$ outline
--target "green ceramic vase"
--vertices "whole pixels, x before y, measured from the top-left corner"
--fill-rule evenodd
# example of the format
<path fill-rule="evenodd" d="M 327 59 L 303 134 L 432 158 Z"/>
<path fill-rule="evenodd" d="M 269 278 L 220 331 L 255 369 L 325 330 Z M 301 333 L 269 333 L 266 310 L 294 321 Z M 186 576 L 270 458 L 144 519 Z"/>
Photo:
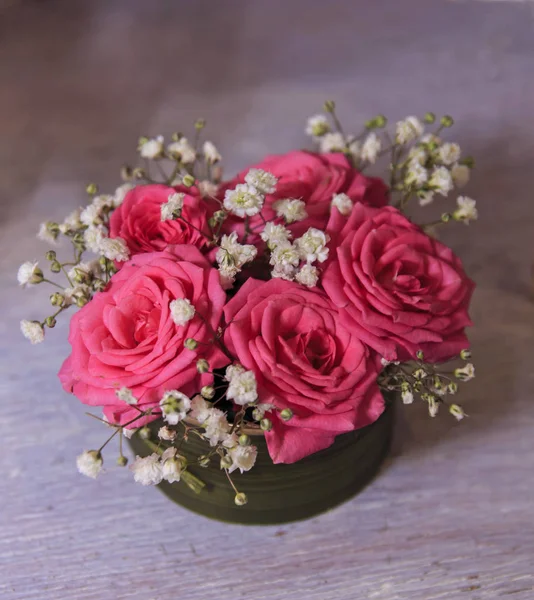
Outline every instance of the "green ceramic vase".
<path fill-rule="evenodd" d="M 305 519 L 326 511 L 353 497 L 366 486 L 377 473 L 381 464 L 388 452 L 393 428 L 393 404 L 388 400 L 386 410 L 376 422 L 359 430 L 340 435 L 332 446 L 293 464 L 273 464 L 269 456 L 264 435 L 259 431 L 254 437 L 252 443 L 258 447 L 258 456 L 254 468 L 243 474 L 236 472 L 232 474 L 232 478 L 240 492 L 244 492 L 248 498 L 248 504 L 237 507 L 234 501 L 235 494 L 217 460 L 213 460 L 208 467 L 191 469 L 192 473 L 206 484 L 201 493 L 196 493 L 182 481 L 170 484 L 164 481 L 158 486 L 164 494 L 176 503 L 198 514 L 221 521 L 240 524 L 259 525 L 279 524 Z M 209 452 L 209 444 L 192 435 L 180 451 L 191 461 Z M 138 456 L 148 456 L 152 451 L 140 436 L 134 435 L 129 443 Z M 162 422 L 155 421 L 150 425 L 155 440 Z"/>

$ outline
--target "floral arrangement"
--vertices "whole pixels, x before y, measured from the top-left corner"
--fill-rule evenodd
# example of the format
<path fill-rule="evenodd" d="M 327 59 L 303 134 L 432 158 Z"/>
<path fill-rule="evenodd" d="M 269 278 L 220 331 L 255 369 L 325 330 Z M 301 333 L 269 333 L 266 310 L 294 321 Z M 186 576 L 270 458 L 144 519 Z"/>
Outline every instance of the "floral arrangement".
<path fill-rule="evenodd" d="M 112 438 L 119 437 L 119 466 L 128 462 L 122 451 L 123 436 L 141 435 L 154 452 L 130 465 L 135 480 L 143 485 L 182 481 L 201 492 L 203 482 L 189 467 L 215 465 L 225 470 L 239 506 L 248 501 L 232 480 L 232 473 L 251 470 L 258 455 L 249 428 L 262 429 L 273 463 L 292 463 L 331 445 L 338 435 L 373 424 L 385 409 L 384 391 L 396 391 L 406 405 L 417 399 L 426 403 L 432 418 L 443 405 L 458 421 L 465 416 L 461 407 L 450 400 L 460 383 L 474 377 L 465 329 L 470 323 L 468 308 L 474 286 L 453 251 L 433 237 L 437 224 L 473 221 L 477 216 L 475 201 L 463 195 L 438 221 L 416 226 L 404 213 L 411 204 L 445 203 L 445 197 L 468 182 L 473 160 L 461 157 L 459 146 L 440 138 L 453 123 L 451 116 L 406 117 L 389 134 L 385 117 L 379 115 L 367 122 L 360 135 L 346 135 L 331 101 L 326 103 L 323 114 L 309 118 L 306 130 L 320 149 L 270 156 L 229 180 L 222 179 L 221 156 L 212 141 L 202 141 L 204 121 L 195 123 L 194 142 L 177 133 L 167 145 L 162 137 L 139 139 L 140 167 L 122 167 L 123 184 L 111 195 L 100 194 L 95 184 L 88 185 L 89 205 L 70 214 L 63 223 L 43 222 L 37 237 L 53 245 L 65 238 L 73 248 L 72 258 L 60 257 L 59 248 L 46 251 L 47 270 L 63 278 L 63 283 L 45 275 L 38 262 L 25 262 L 17 277 L 22 286 L 52 284 L 52 313 L 43 320 L 21 321 L 22 334 L 33 343 L 40 343 L 62 313 L 78 307 L 70 322 L 71 353 L 58 374 L 64 389 L 87 405 L 104 408 L 102 420 L 113 432 L 98 449 L 83 452 L 76 461 L 80 472 L 94 478 L 103 470 L 103 449 Z M 192 435 L 206 440 L 209 450 L 192 466 L 181 451 Z M 387 181 L 364 173 L 382 157 L 389 162 Z M 146 424 L 159 418 L 157 437 Z"/>

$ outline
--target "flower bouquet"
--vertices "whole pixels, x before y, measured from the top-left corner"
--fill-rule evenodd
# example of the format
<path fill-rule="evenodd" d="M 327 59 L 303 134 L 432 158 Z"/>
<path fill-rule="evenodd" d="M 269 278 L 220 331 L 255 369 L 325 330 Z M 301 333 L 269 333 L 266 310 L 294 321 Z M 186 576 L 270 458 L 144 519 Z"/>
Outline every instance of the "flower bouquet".
<path fill-rule="evenodd" d="M 432 418 L 442 406 L 458 420 L 465 416 L 461 407 L 448 399 L 457 392 L 458 383 L 474 376 L 464 329 L 471 324 L 467 310 L 474 287 L 454 253 L 434 237 L 437 225 L 455 221 L 468 223 L 477 216 L 474 200 L 457 196 L 456 205 L 431 224 L 415 225 L 404 213 L 411 203 L 428 204 L 468 182 L 472 159 L 461 159 L 459 145 L 440 139 L 453 122 L 449 116 L 406 117 L 390 134 L 383 115 L 367 121 L 360 135 L 346 135 L 332 102 L 325 103 L 324 113 L 308 119 L 307 131 L 318 145 L 318 151 L 297 151 L 267 158 L 229 180 L 222 179 L 221 156 L 212 142 L 202 140 L 205 122 L 197 121 L 193 141 L 177 133 L 167 145 L 162 137 L 139 139 L 140 167 L 122 167 L 123 184 L 111 195 L 100 194 L 95 184 L 86 187 L 91 201 L 59 223 L 42 223 L 39 238 L 54 245 L 65 238 L 71 247 L 70 259 L 57 248 L 46 251 L 48 275 L 38 262 L 25 262 L 17 277 L 22 286 L 52 284 L 52 313 L 41 321 L 21 321 L 22 333 L 33 343 L 41 342 L 63 312 L 80 308 L 71 318 L 69 341 L 73 349 L 58 373 L 64 389 L 89 406 L 103 408 L 103 416 L 94 415 L 111 433 L 99 448 L 82 452 L 76 461 L 80 473 L 95 478 L 103 471 L 103 452 L 111 440 L 118 439 L 118 466 L 127 465 L 122 438 L 128 438 L 137 455 L 130 468 L 137 483 L 158 486 L 176 502 L 210 517 L 245 523 L 275 523 L 311 516 L 351 497 L 373 477 L 386 453 L 391 433 L 393 402 L 424 401 Z M 364 173 L 383 157 L 387 162 L 387 181 Z"/>

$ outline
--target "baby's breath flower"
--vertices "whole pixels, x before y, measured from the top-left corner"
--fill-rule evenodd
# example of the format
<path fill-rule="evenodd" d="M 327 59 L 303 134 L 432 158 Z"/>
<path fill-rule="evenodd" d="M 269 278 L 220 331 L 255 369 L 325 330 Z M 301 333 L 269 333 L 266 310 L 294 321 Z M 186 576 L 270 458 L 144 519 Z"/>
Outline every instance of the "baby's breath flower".
<path fill-rule="evenodd" d="M 80 219 L 83 224 L 88 226 L 98 224 L 101 222 L 102 209 L 96 203 L 91 203 L 83 209 L 80 215 Z"/>
<path fill-rule="evenodd" d="M 398 122 L 397 121 L 396 132 L 396 141 L 401 144 L 405 144 L 422 135 L 424 130 L 424 126 L 418 118 L 414 116 L 410 116 L 403 120 Z"/>
<path fill-rule="evenodd" d="M 196 159 L 196 154 L 194 149 L 185 137 L 183 137 L 178 140 L 172 143 L 167 146 L 167 151 L 170 156 L 174 158 L 179 159 L 182 164 L 189 164 L 193 163 Z"/>
<path fill-rule="evenodd" d="M 282 275 L 293 277 L 296 269 L 300 262 L 300 250 L 289 242 L 285 244 L 280 244 L 275 247 L 271 254 L 270 260 L 270 264 L 275 267 L 276 275 L 278 277 L 287 278 Z"/>
<path fill-rule="evenodd" d="M 232 266 L 239 270 L 247 263 L 251 261 L 256 257 L 257 251 L 256 246 L 244 244 L 238 244 L 238 236 L 236 232 L 232 232 L 231 234 L 222 236 L 220 244 L 220 248 L 217 252 L 216 259 L 219 265 L 228 267 Z"/>
<path fill-rule="evenodd" d="M 172 455 L 167 457 L 163 460 L 162 456 L 162 478 L 168 482 L 172 483 L 180 481 L 181 474 L 182 470 L 182 461 L 176 456 Z M 174 451 L 176 454 L 176 448 L 169 448 L 164 454 L 169 451 Z"/>
<path fill-rule="evenodd" d="M 156 452 L 146 457 L 137 456 L 134 462 L 130 467 L 134 475 L 134 480 L 142 485 L 157 485 L 162 481 L 163 477 L 162 466 L 159 455 Z"/>
<path fill-rule="evenodd" d="M 306 129 L 306 133 L 311 136 L 316 137 L 320 137 L 330 132 L 330 126 L 328 120 L 324 115 L 319 114 L 313 116 L 308 119 Z"/>
<path fill-rule="evenodd" d="M 297 199 L 284 199 L 277 201 L 273 204 L 273 208 L 276 212 L 277 216 L 285 219 L 286 223 L 291 223 L 301 221 L 307 217 L 306 207 L 305 202 Z"/>
<path fill-rule="evenodd" d="M 171 301 L 169 306 L 170 310 L 171 317 L 174 323 L 179 326 L 183 326 L 193 318 L 195 314 L 195 308 L 188 299 L 184 298 L 185 299 L 179 298 Z"/>
<path fill-rule="evenodd" d="M 413 161 L 409 163 L 406 174 L 405 181 L 406 185 L 419 187 L 427 181 L 428 177 L 428 172 L 418 161 Z"/>
<path fill-rule="evenodd" d="M 103 238 L 100 243 L 100 250 L 101 254 L 110 260 L 121 262 L 127 261 L 129 257 L 129 250 L 124 240 L 119 237 L 114 238 Z"/>
<path fill-rule="evenodd" d="M 426 191 L 418 193 L 419 203 L 421 206 L 425 206 L 429 204 L 433 201 L 434 196 L 434 192 L 430 191 Z"/>
<path fill-rule="evenodd" d="M 333 133 L 329 132 L 321 136 L 319 140 L 320 150 L 323 153 L 340 152 L 344 150 L 346 145 L 344 138 L 342 134 L 338 132 Z"/>
<path fill-rule="evenodd" d="M 275 192 L 278 179 L 271 173 L 261 169 L 253 168 L 248 171 L 245 177 L 245 182 L 262 194 L 271 194 Z"/>
<path fill-rule="evenodd" d="M 455 143 L 451 143 L 447 142 L 442 145 L 438 150 L 437 155 L 440 162 L 445 165 L 451 165 L 459 160 L 461 152 L 460 146 Z"/>
<path fill-rule="evenodd" d="M 130 428 L 123 427 L 122 432 L 123 430 L 123 434 L 127 439 L 131 439 L 135 432 L 139 429 L 134 427 Z"/>
<path fill-rule="evenodd" d="M 224 207 L 230 212 L 240 217 L 251 216 L 258 214 L 263 206 L 264 198 L 262 194 L 255 188 L 247 184 L 238 184 L 234 190 L 226 190 L 224 200 Z"/>
<path fill-rule="evenodd" d="M 158 431 L 158 435 L 159 439 L 166 441 L 172 441 L 176 438 L 177 432 L 173 430 L 166 426 L 162 426 Z"/>
<path fill-rule="evenodd" d="M 79 283 L 83 283 L 88 281 L 97 276 L 101 273 L 101 268 L 100 264 L 98 260 L 94 260 L 89 262 L 81 262 L 69 269 L 68 274 L 69 279 L 75 282 Z"/>
<path fill-rule="evenodd" d="M 203 424 L 205 428 L 205 436 L 209 441 L 211 446 L 213 447 L 225 440 L 230 430 L 230 426 L 224 413 L 220 409 L 212 408 L 209 415 Z"/>
<path fill-rule="evenodd" d="M 228 454 L 232 460 L 232 465 L 228 470 L 229 474 L 238 469 L 239 469 L 241 473 L 248 471 L 254 466 L 257 456 L 257 447 L 250 445 L 236 445 L 236 446 L 228 450 Z"/>
<path fill-rule="evenodd" d="M 268 247 L 272 250 L 279 244 L 287 243 L 291 239 L 292 235 L 288 229 L 282 225 L 278 225 L 271 222 L 267 222 L 264 229 L 260 235 L 261 239 L 267 243 Z"/>
<path fill-rule="evenodd" d="M 149 139 L 145 139 L 140 142 L 139 148 L 140 156 L 147 159 L 155 159 L 160 158 L 163 154 L 163 146 L 164 140 L 163 136 L 158 136 L 155 138 Z"/>
<path fill-rule="evenodd" d="M 179 217 L 181 214 L 183 207 L 185 195 L 184 193 L 174 193 L 170 194 L 166 203 L 162 204 L 160 208 L 161 216 L 161 221 L 172 220 Z"/>
<path fill-rule="evenodd" d="M 332 201 L 332 207 L 337 208 L 340 213 L 345 216 L 349 215 L 352 211 L 353 207 L 353 202 L 349 196 L 343 193 L 333 194 Z"/>
<path fill-rule="evenodd" d="M 198 188 L 202 197 L 204 198 L 209 197 L 216 197 L 218 190 L 218 186 L 214 183 L 208 180 L 203 180 L 198 182 Z"/>
<path fill-rule="evenodd" d="M 39 267 L 37 262 L 31 262 L 29 261 L 24 263 L 20 266 L 18 270 L 17 277 L 18 283 L 22 286 L 34 285 L 43 282 L 43 275 L 42 271 Z"/>
<path fill-rule="evenodd" d="M 374 163 L 377 158 L 382 146 L 380 138 L 374 133 L 370 133 L 365 140 L 362 146 L 361 153 L 361 159 L 370 163 Z"/>
<path fill-rule="evenodd" d="M 70 231 L 75 231 L 81 227 L 82 223 L 80 219 L 81 211 L 83 209 L 77 208 L 68 215 L 63 222 L 59 226 L 59 231 L 64 234 Z"/>
<path fill-rule="evenodd" d="M 171 390 L 165 392 L 159 404 L 165 421 L 171 425 L 175 425 L 186 417 L 187 413 L 191 407 L 191 401 L 188 396 L 177 390 Z"/>
<path fill-rule="evenodd" d="M 40 323 L 36 321 L 21 320 L 20 325 L 21 331 L 24 337 L 29 340 L 32 344 L 36 344 L 40 343 L 44 341 L 44 330 Z"/>
<path fill-rule="evenodd" d="M 463 367 L 455 369 L 454 376 L 464 382 L 472 380 L 475 376 L 475 369 L 473 364 L 469 363 Z"/>
<path fill-rule="evenodd" d="M 432 187 L 435 192 L 443 196 L 447 196 L 447 194 L 453 189 L 453 184 L 451 176 L 449 170 L 445 167 L 437 167 L 433 171 L 428 184 Z"/>
<path fill-rule="evenodd" d="M 453 213 L 453 218 L 458 221 L 462 221 L 468 224 L 469 222 L 478 218 L 478 212 L 476 208 L 476 201 L 466 196 L 461 196 L 457 198 L 457 209 Z"/>
<path fill-rule="evenodd" d="M 115 192 L 112 198 L 112 205 L 115 209 L 122 204 L 127 193 L 135 187 L 132 183 L 125 183 L 116 188 Z"/>
<path fill-rule="evenodd" d="M 326 245 L 331 238 L 321 230 L 314 228 L 309 228 L 302 236 L 295 241 L 295 245 L 299 252 L 301 259 L 305 260 L 309 263 L 312 263 L 316 261 L 323 262 L 327 259 L 329 251 Z"/>
<path fill-rule="evenodd" d="M 466 165 L 456 164 L 451 168 L 451 174 L 454 184 L 459 188 L 464 187 L 468 182 L 470 178 L 470 169 Z"/>
<path fill-rule="evenodd" d="M 315 287 L 317 284 L 319 278 L 318 269 L 310 264 L 306 264 L 301 267 L 295 276 L 295 280 L 299 283 L 308 287 Z"/>
<path fill-rule="evenodd" d="M 37 236 L 38 239 L 42 241 L 47 243 L 56 244 L 59 231 L 59 227 L 55 223 L 49 222 L 45 222 L 40 224 L 39 230 Z"/>
<path fill-rule="evenodd" d="M 84 240 L 85 244 L 89 250 L 95 253 L 100 253 L 101 244 L 104 239 L 106 235 L 105 230 L 102 226 L 89 226 L 84 232 Z"/>
<path fill-rule="evenodd" d="M 126 387 L 122 387 L 115 391 L 116 395 L 118 399 L 124 402 L 129 405 L 134 405 L 138 404 L 138 400 L 133 394 L 132 390 Z"/>
<path fill-rule="evenodd" d="M 424 147 L 420 145 L 417 145 L 410 149 L 408 155 L 408 159 L 410 163 L 416 162 L 423 166 L 426 163 L 428 156 L 426 151 Z"/>
<path fill-rule="evenodd" d="M 210 141 L 205 141 L 203 145 L 203 153 L 205 158 L 208 163 L 213 164 L 220 161 L 222 158 L 219 152 L 214 144 Z"/>
<path fill-rule="evenodd" d="M 226 381 L 232 381 L 233 378 L 238 376 L 245 372 L 245 370 L 243 366 L 239 364 L 232 364 L 227 367 L 225 373 L 225 377 Z"/>
<path fill-rule="evenodd" d="M 91 478 L 96 479 L 102 470 L 103 460 L 100 452 L 96 450 L 88 450 L 90 451 L 85 451 L 77 457 L 77 467 L 79 472 L 84 475 Z"/>
<path fill-rule="evenodd" d="M 256 377 L 252 371 L 246 371 L 239 373 L 234 373 L 230 381 L 227 392 L 227 398 L 234 401 L 237 405 L 245 405 L 254 403 L 258 398 Z"/>
<path fill-rule="evenodd" d="M 202 424 L 207 420 L 211 413 L 212 405 L 205 401 L 200 395 L 195 395 L 191 402 L 191 417 L 195 419 Z"/>
<path fill-rule="evenodd" d="M 413 393 L 410 389 L 406 387 L 406 388 L 402 390 L 401 394 L 401 398 L 404 404 L 409 404 L 413 403 L 414 399 Z"/>

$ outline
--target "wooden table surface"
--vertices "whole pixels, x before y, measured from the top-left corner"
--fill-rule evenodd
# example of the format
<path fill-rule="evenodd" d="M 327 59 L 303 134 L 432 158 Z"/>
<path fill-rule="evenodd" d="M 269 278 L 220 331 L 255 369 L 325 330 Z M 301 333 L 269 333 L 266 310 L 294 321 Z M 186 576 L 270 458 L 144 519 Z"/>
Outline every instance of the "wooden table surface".
<path fill-rule="evenodd" d="M 533 304 L 530 269 L 534 256 L 534 32 L 532 4 L 408 0 L 325 2 L 240 1 L 226 2 L 61 1 L 11 2 L 0 7 L 0 315 L 0 598 L 8 600 L 175 600 L 301 600 L 477 600 L 534 598 L 534 499 Z M 55 374 L 68 351 L 66 322 L 56 327 L 45 344 L 32 348 L 18 334 L 18 320 L 40 316 L 48 294 L 42 289 L 21 291 L 16 284 L 16 269 L 21 261 L 40 257 L 44 247 L 32 236 L 42 219 L 59 218 L 84 200 L 83 184 L 94 180 L 111 191 L 121 162 L 134 159 L 137 136 L 189 128 L 194 118 L 203 115 L 232 172 L 264 155 L 306 145 L 303 123 L 328 97 L 336 99 L 348 128 L 381 111 L 395 119 L 411 113 L 450 112 L 458 122 L 454 135 L 478 162 L 468 194 L 479 200 L 480 222 L 470 227 L 449 226 L 443 238 L 455 248 L 478 285 L 471 312 L 476 324 L 471 334 L 478 378 L 464 389 L 461 400 L 470 417 L 458 425 L 445 416 L 431 421 L 421 405 L 401 408 L 394 453 L 379 478 L 356 499 L 318 518 L 284 527 L 248 528 L 213 523 L 172 505 L 156 490 L 135 485 L 128 473 L 112 469 L 95 483 L 77 474 L 73 459 L 82 449 L 96 446 L 106 433 L 84 414 L 84 407 L 62 391 Z"/>

